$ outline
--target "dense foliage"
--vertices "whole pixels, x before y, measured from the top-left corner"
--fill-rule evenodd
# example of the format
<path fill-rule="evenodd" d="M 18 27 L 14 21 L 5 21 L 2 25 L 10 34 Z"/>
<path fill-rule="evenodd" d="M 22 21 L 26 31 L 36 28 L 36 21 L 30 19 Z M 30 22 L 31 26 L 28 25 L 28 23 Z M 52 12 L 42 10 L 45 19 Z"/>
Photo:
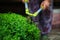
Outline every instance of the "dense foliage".
<path fill-rule="evenodd" d="M 30 24 L 28 20 L 27 22 L 27 19 L 24 17 L 18 14 L 12 13 L 3 13 L 5 14 L 0 13 L 0 40 L 39 40 L 40 36 L 40 30 L 39 30 L 37 26 L 36 28 L 36 25 L 34 23 Z"/>

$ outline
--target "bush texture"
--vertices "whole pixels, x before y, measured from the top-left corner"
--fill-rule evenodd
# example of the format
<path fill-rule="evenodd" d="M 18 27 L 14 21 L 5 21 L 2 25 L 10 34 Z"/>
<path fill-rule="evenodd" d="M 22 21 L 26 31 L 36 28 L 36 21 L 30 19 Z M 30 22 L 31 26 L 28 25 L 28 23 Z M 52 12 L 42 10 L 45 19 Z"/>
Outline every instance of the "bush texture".
<path fill-rule="evenodd" d="M 40 30 L 39 30 L 37 26 L 36 28 L 36 25 L 34 23 L 30 24 L 28 20 L 27 22 L 27 19 L 24 17 L 20 15 L 13 13 L 7 13 L 1 14 L 0 12 L 0 40 L 39 40 L 40 36 Z"/>

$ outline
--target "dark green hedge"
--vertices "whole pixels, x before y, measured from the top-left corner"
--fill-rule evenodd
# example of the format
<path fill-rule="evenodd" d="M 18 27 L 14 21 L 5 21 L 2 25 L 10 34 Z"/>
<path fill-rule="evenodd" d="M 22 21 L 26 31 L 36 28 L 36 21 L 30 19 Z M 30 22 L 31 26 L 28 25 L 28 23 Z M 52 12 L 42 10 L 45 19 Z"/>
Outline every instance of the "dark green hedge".
<path fill-rule="evenodd" d="M 0 13 L 0 40 L 41 40 L 39 39 L 40 37 L 40 29 L 39 31 L 38 26 L 37 28 L 35 24 L 30 24 L 29 21 L 27 23 L 27 19 L 24 17 L 18 14 L 12 13 L 3 13 L 5 14 Z"/>

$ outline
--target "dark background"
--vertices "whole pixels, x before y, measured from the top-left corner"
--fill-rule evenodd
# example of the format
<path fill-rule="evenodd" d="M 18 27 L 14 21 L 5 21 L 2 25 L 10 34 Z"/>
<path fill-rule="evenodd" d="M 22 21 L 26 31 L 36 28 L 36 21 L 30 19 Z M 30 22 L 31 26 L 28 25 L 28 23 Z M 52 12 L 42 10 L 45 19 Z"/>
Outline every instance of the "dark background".
<path fill-rule="evenodd" d="M 25 12 L 24 3 L 15 1 L 10 2 L 12 1 L 6 2 L 8 1 L 3 1 L 1 2 L 0 0 L 0 13 L 12 12 L 24 15 L 26 15 Z"/>

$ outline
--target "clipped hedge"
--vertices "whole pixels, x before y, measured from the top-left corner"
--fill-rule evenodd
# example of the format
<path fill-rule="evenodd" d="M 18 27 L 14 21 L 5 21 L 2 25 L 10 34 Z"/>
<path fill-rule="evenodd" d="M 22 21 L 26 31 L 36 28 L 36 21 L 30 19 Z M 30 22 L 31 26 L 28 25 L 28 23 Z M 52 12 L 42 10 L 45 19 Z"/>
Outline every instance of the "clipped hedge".
<path fill-rule="evenodd" d="M 41 40 L 39 39 L 40 37 L 40 30 L 39 30 L 37 26 L 36 28 L 36 25 L 34 23 L 32 24 L 29 23 L 29 20 L 27 23 L 27 19 L 24 17 L 18 14 L 12 13 L 3 13 L 5 14 L 0 13 L 0 40 Z"/>

